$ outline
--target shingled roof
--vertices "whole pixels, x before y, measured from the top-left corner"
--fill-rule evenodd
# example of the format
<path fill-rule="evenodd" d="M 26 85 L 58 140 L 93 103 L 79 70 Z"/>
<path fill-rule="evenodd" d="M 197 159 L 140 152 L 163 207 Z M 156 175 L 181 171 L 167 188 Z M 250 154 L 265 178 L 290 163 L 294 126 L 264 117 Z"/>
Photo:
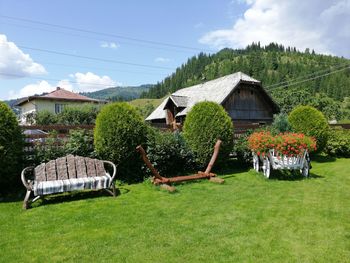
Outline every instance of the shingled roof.
<path fill-rule="evenodd" d="M 221 104 L 241 82 L 252 84 L 262 85 L 259 81 L 241 72 L 231 74 L 209 81 L 200 84 L 185 88 L 179 90 L 172 94 L 163 101 L 146 119 L 148 121 L 166 118 L 166 112 L 164 108 L 170 98 L 177 105 L 177 101 L 181 101 L 181 107 L 185 108 L 175 116 L 185 116 L 191 109 L 196 103 L 203 101 L 212 101 Z M 271 97 L 265 92 L 267 96 L 271 99 L 272 103 L 274 103 Z"/>
<path fill-rule="evenodd" d="M 19 100 L 16 104 L 16 106 L 20 106 L 26 102 L 37 99 L 38 100 L 49 100 L 70 101 L 75 101 L 91 103 L 105 103 L 105 101 L 90 98 L 77 93 L 72 92 L 58 87 L 53 91 L 49 93 L 42 95 L 36 95 L 27 97 Z"/>

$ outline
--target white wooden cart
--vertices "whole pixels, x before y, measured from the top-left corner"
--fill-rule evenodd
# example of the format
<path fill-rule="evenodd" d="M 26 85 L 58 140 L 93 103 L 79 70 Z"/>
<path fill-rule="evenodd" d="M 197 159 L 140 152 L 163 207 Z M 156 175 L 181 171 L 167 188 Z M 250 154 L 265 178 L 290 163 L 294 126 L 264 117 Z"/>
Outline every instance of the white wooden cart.
<path fill-rule="evenodd" d="M 309 155 L 306 149 L 302 155 L 288 156 L 278 154 L 274 149 L 270 149 L 268 154 L 265 155 L 265 157 L 259 156 L 253 152 L 253 166 L 255 170 L 259 172 L 260 168 L 261 168 L 265 177 L 269 179 L 272 170 L 279 170 L 283 169 L 292 170 L 300 170 L 300 173 L 305 177 L 309 177 L 310 164 L 310 160 Z"/>

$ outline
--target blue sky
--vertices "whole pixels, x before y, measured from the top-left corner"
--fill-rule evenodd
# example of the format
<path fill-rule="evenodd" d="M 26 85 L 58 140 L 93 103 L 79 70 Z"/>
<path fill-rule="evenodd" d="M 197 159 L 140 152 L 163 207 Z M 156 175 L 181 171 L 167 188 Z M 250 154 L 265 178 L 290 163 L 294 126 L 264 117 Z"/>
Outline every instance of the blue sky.
<path fill-rule="evenodd" d="M 50 1 L 38 0 L 27 1 L 21 0 L 0 0 L 0 99 L 6 99 L 26 96 L 51 90 L 58 85 L 74 91 L 92 91 L 115 85 L 137 85 L 157 82 L 173 72 L 175 68 L 186 62 L 188 58 L 201 52 L 214 52 L 224 47 L 240 48 L 258 39 L 264 44 L 274 41 L 287 45 L 292 45 L 302 50 L 307 47 L 314 48 L 317 52 L 350 57 L 349 49 L 350 43 L 349 19 L 350 15 L 350 0 L 322 1 L 311 0 L 304 4 L 299 1 L 246 0 L 226 1 L 222 0 L 190 1 L 138 1 L 134 0 L 122 1 L 80 1 L 54 0 Z M 69 27 L 97 32 L 93 33 L 70 30 L 63 27 Z M 44 50 L 74 55 L 72 56 L 62 55 L 45 52 Z M 145 43 L 141 40 L 163 43 L 167 45 Z M 93 57 L 97 60 L 80 58 L 76 56 Z M 58 25 L 62 27 L 45 26 L 45 23 Z"/>

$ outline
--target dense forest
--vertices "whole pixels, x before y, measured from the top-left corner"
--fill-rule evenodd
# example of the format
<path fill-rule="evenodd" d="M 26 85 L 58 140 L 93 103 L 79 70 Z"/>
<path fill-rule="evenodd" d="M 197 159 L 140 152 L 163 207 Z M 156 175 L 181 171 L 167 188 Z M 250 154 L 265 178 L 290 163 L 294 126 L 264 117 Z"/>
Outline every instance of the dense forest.
<path fill-rule="evenodd" d="M 147 91 L 141 94 L 141 98 L 160 98 L 179 89 L 217 78 L 229 74 L 240 71 L 245 73 L 260 81 L 280 106 L 282 111 L 287 113 L 295 106 L 299 104 L 307 104 L 315 106 L 324 112 L 329 119 L 340 119 L 349 118 L 350 112 L 350 103 L 349 99 L 350 93 L 350 60 L 334 56 L 317 54 L 312 50 L 306 49 L 303 53 L 292 47 L 286 47 L 273 43 L 263 47 L 258 43 L 254 43 L 243 49 L 230 49 L 226 48 L 214 54 L 208 54 L 202 53 L 189 59 L 170 76 L 166 78 Z"/>

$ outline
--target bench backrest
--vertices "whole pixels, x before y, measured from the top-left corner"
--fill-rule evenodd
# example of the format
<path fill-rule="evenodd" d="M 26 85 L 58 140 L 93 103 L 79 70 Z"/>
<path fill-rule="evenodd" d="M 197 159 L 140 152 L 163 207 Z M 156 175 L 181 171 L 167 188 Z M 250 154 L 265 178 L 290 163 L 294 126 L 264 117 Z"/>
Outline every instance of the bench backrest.
<path fill-rule="evenodd" d="M 86 157 L 67 155 L 67 156 L 59 158 L 50 161 L 46 163 L 43 163 L 35 167 L 34 172 L 36 182 L 37 181 L 48 181 L 69 179 L 78 178 L 90 177 L 103 176 L 106 174 L 103 161 Z"/>

